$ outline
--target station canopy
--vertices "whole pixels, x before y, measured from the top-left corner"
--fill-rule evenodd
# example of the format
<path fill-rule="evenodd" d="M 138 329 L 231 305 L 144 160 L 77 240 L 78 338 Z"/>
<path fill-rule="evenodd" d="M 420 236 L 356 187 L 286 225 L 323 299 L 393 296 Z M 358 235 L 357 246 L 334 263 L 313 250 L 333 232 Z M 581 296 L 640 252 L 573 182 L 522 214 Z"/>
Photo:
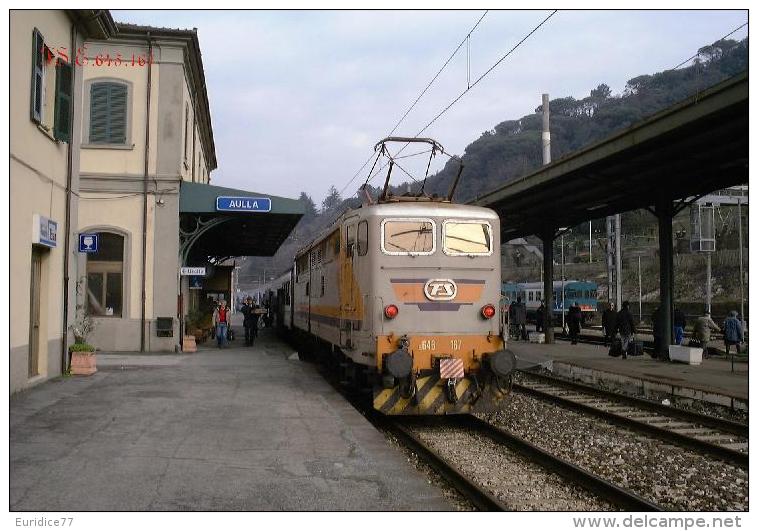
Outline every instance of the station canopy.
<path fill-rule="evenodd" d="M 699 93 L 630 127 L 595 144 L 570 154 L 472 201 L 475 205 L 493 208 L 501 216 L 501 240 L 505 241 L 522 236 L 537 234 L 546 227 L 570 227 L 585 221 L 631 210 L 653 206 L 662 193 L 669 201 L 682 201 L 720 189 L 748 183 L 748 151 L 749 125 L 747 73 L 743 73 Z"/>
<path fill-rule="evenodd" d="M 189 258 L 248 256 L 273 256 L 304 214 L 304 207 L 300 201 L 266 194 L 199 183 L 181 182 L 179 208 L 182 245 L 186 246 L 185 255 Z"/>

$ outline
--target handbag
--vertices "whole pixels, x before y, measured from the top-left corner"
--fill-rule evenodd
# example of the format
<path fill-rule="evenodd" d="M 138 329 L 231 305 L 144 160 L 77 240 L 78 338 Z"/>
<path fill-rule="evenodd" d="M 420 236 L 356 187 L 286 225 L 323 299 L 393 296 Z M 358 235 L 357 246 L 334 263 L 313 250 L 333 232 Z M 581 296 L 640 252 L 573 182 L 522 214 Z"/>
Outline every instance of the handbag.
<path fill-rule="evenodd" d="M 229 341 L 233 341 L 234 339 L 234 334 L 233 330 L 229 327 L 227 329 L 227 340 Z"/>

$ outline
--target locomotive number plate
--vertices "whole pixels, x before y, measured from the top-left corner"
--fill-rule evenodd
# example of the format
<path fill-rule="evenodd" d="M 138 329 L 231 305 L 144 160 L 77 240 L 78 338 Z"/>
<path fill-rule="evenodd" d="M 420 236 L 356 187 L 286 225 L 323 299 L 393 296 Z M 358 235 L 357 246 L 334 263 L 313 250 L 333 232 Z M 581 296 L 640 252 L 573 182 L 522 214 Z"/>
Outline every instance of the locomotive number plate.
<path fill-rule="evenodd" d="M 418 349 L 421 351 L 430 350 L 436 350 L 437 346 L 437 341 L 434 339 L 431 339 L 427 340 L 421 340 L 419 343 Z"/>
<path fill-rule="evenodd" d="M 419 340 L 416 348 L 420 351 L 436 351 L 439 349 L 446 352 L 457 352 L 462 350 L 463 343 L 463 339 L 457 338 L 442 338 L 440 339 L 425 339 Z"/>

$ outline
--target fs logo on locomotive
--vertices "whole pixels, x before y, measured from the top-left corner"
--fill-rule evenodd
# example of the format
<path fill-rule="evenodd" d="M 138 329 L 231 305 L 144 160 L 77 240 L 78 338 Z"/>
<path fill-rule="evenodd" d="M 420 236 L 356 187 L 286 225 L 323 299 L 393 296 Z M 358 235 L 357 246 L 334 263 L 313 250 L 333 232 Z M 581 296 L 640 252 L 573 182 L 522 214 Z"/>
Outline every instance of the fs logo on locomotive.
<path fill-rule="evenodd" d="M 429 300 L 436 301 L 446 301 L 454 299 L 457 293 L 457 285 L 452 279 L 431 279 L 424 285 L 424 294 Z"/>

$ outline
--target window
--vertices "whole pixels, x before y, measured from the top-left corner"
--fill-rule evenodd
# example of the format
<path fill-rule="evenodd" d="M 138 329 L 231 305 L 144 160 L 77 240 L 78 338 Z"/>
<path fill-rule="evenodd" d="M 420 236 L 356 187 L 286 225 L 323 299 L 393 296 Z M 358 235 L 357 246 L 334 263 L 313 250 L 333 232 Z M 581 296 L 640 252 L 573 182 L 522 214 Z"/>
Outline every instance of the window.
<path fill-rule="evenodd" d="M 128 88 L 126 84 L 115 82 L 97 82 L 90 85 L 89 144 L 126 144 L 127 130 Z"/>
<path fill-rule="evenodd" d="M 99 252 L 87 254 L 87 285 L 86 294 L 88 311 L 90 315 L 99 316 L 110 316 L 121 317 L 123 309 L 123 268 L 124 238 L 116 234 L 100 232 L 99 237 Z"/>
<path fill-rule="evenodd" d="M 429 219 L 417 219 L 405 218 L 403 219 L 386 219 L 382 221 L 382 250 L 385 254 L 396 255 L 430 255 L 434 253 L 436 248 L 435 231 L 435 223 Z"/>
<path fill-rule="evenodd" d="M 541 301 L 542 299 L 542 293 L 541 291 L 537 291 L 535 295 L 536 295 L 535 297 L 536 301 Z"/>
<path fill-rule="evenodd" d="M 45 62 L 46 48 L 43 37 L 36 27 L 33 31 L 32 56 L 31 104 L 31 119 L 38 124 L 42 123 L 44 92 Z"/>
<path fill-rule="evenodd" d="M 348 257 L 352 257 L 354 253 L 355 249 L 355 238 L 356 228 L 354 224 L 352 224 L 347 226 L 346 231 L 346 238 L 347 242 L 346 251 Z"/>
<path fill-rule="evenodd" d="M 322 298 L 325 294 L 325 278 L 322 274 L 321 279 L 321 291 L 320 295 Z"/>
<path fill-rule="evenodd" d="M 368 246 L 368 225 L 366 220 L 362 220 L 358 225 L 357 240 L 357 246 L 359 256 L 364 256 L 367 254 Z"/>
<path fill-rule="evenodd" d="M 52 130 L 54 139 L 64 142 L 70 142 L 73 71 L 71 64 L 54 54 L 46 45 L 43 37 L 38 30 L 34 28 L 33 33 L 31 96 L 31 119 L 48 131 Z M 55 68 L 55 79 L 48 79 L 50 66 Z"/>
<path fill-rule="evenodd" d="M 492 251 L 492 240 L 491 227 L 488 222 L 481 221 L 456 221 L 446 220 L 443 225 L 443 251 L 449 255 L 489 255 Z"/>
<path fill-rule="evenodd" d="M 71 120 L 72 87 L 73 83 L 73 69 L 71 64 L 60 61 L 56 67 L 55 105 L 54 116 L 54 138 L 64 142 L 70 142 Z"/>
<path fill-rule="evenodd" d="M 534 292 L 530 291 L 528 293 L 528 301 L 531 302 L 534 300 Z"/>

